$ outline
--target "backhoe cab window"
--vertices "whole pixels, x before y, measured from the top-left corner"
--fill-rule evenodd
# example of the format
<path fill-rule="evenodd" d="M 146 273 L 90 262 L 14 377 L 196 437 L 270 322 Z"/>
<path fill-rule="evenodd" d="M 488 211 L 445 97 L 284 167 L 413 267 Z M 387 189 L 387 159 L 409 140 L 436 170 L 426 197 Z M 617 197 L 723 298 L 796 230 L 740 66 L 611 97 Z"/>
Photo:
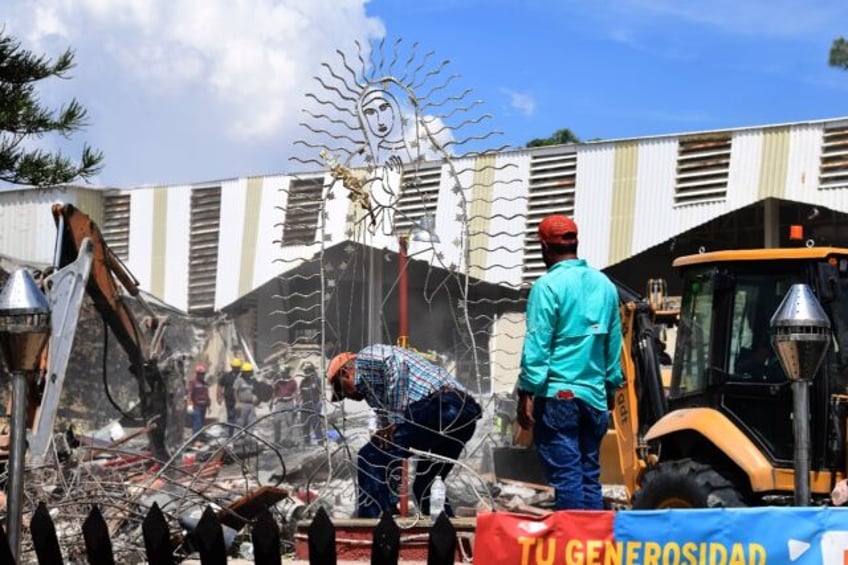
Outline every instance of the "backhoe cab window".
<path fill-rule="evenodd" d="M 737 275 L 734 289 L 730 325 L 730 339 L 726 370 L 732 380 L 777 383 L 784 382 L 786 377 L 770 342 L 770 320 L 789 288 L 790 282 L 785 278 L 780 278 L 772 274 Z"/>
<path fill-rule="evenodd" d="M 848 389 L 848 348 L 848 258 L 838 257 L 836 264 L 838 275 L 838 289 L 834 301 L 825 307 L 830 309 L 832 317 L 832 331 L 835 338 L 830 347 L 831 355 L 834 355 L 840 369 L 833 372 L 834 384 L 836 389 L 842 391 Z"/>
<path fill-rule="evenodd" d="M 671 395 L 676 397 L 701 392 L 706 388 L 706 370 L 709 364 L 709 336 L 711 335 L 714 287 L 712 273 L 701 273 L 688 280 L 689 287 L 683 298 L 675 357 L 675 368 L 674 375 L 678 377 L 673 380 Z"/>

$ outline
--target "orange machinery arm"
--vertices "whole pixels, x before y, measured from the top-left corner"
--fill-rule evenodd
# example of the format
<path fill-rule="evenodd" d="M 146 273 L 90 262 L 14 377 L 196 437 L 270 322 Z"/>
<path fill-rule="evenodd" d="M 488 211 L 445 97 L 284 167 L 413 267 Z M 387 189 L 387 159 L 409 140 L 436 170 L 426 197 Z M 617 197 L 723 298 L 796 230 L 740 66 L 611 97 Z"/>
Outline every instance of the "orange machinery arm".
<path fill-rule="evenodd" d="M 144 338 L 145 334 L 134 316 L 121 299 L 122 292 L 118 285 L 118 281 L 131 296 L 137 296 L 139 292 L 138 283 L 121 262 L 107 246 L 98 227 L 89 216 L 69 204 L 53 204 L 52 211 L 59 233 L 56 256 L 59 263 L 55 268 L 60 268 L 75 260 L 83 240 L 88 237 L 93 243 L 93 261 L 86 290 L 93 300 L 97 309 L 127 353 L 133 365 L 142 364 L 150 355 L 150 345 Z M 148 329 L 155 330 L 156 318 L 151 316 L 153 325 Z"/>
<path fill-rule="evenodd" d="M 621 367 L 625 383 L 616 391 L 612 411 L 620 475 L 630 498 L 637 488 L 647 464 L 652 458 L 650 446 L 644 439 L 644 432 L 668 411 L 662 383 L 653 310 L 648 302 L 640 299 L 624 287 L 619 287 L 623 331 Z"/>
<path fill-rule="evenodd" d="M 122 287 L 132 296 L 139 298 L 138 282 L 108 246 L 95 222 L 87 215 L 69 204 L 53 204 L 52 210 L 58 233 L 54 268 L 60 269 L 75 259 L 84 240 L 89 239 L 93 245 L 93 255 L 91 269 L 86 289 L 96 308 L 128 356 L 131 370 L 138 382 L 142 413 L 145 419 L 159 417 L 157 425 L 150 438 L 154 454 L 158 458 L 168 457 L 164 441 L 167 413 L 167 387 L 156 357 L 161 345 L 160 322 L 152 312 L 141 324 L 122 299 Z"/>

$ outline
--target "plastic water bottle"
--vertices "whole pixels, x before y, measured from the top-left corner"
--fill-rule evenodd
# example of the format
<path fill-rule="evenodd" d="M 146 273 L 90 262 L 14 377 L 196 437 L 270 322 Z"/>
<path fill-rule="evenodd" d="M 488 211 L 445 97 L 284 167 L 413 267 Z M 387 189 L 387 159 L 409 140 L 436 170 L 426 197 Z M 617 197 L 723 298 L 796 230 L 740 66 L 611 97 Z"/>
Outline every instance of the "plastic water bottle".
<path fill-rule="evenodd" d="M 430 518 L 432 523 L 434 523 L 440 514 L 444 511 L 446 496 L 446 487 L 440 475 L 437 475 L 431 486 L 430 495 Z"/>

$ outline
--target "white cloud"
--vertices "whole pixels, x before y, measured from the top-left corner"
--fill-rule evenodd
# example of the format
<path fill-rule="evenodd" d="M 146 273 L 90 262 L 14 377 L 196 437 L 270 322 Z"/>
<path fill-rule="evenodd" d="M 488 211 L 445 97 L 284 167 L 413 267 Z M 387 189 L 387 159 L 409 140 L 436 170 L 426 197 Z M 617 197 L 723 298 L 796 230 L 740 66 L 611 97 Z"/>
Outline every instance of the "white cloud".
<path fill-rule="evenodd" d="M 54 35 L 59 36 L 67 36 L 67 31 L 63 23 L 57 15 L 55 11 L 48 6 L 41 4 L 35 5 L 34 20 L 34 24 L 31 31 L 26 38 L 30 41 L 37 43 L 41 37 Z"/>
<path fill-rule="evenodd" d="M 531 95 L 526 93 L 518 92 L 507 89 L 502 89 L 502 91 L 508 95 L 510 99 L 510 106 L 518 110 L 526 116 L 531 116 L 534 114 L 536 107 L 536 99 Z"/>
<path fill-rule="evenodd" d="M 174 103 L 173 97 L 194 98 L 196 105 L 210 104 L 211 113 L 228 117 L 224 134 L 241 140 L 271 138 L 282 129 L 296 123 L 303 103 L 301 98 L 305 84 L 335 49 L 385 34 L 380 21 L 366 16 L 363 0 L 40 0 L 32 11 L 33 0 L 5 0 L 13 4 L 8 32 L 20 36 L 24 29 L 32 50 L 62 41 L 77 50 L 77 63 L 116 69 L 120 76 L 102 76 L 103 84 L 88 85 L 92 88 L 114 88 L 122 84 L 136 92 L 142 91 L 164 105 Z"/>
<path fill-rule="evenodd" d="M 429 115 L 421 117 L 420 126 L 407 134 L 407 143 L 411 144 L 422 157 L 427 160 L 435 160 L 443 158 L 446 154 L 450 155 L 453 154 L 452 146 L 455 141 L 453 132 L 442 119 L 434 116 Z M 418 131 L 418 139 L 415 138 Z"/>

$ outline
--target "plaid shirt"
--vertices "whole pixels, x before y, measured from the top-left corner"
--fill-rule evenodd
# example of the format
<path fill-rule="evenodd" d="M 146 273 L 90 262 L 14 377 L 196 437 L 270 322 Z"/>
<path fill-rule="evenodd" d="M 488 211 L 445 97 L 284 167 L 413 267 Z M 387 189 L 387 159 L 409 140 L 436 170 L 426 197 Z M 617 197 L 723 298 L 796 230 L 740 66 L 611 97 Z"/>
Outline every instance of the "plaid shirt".
<path fill-rule="evenodd" d="M 425 398 L 445 387 L 467 392 L 465 388 L 444 369 L 429 362 L 408 349 L 387 345 L 372 345 L 363 349 L 357 354 L 355 384 L 357 391 L 364 395 L 366 402 L 375 410 L 382 425 L 404 422 L 404 412 L 409 405 Z"/>

